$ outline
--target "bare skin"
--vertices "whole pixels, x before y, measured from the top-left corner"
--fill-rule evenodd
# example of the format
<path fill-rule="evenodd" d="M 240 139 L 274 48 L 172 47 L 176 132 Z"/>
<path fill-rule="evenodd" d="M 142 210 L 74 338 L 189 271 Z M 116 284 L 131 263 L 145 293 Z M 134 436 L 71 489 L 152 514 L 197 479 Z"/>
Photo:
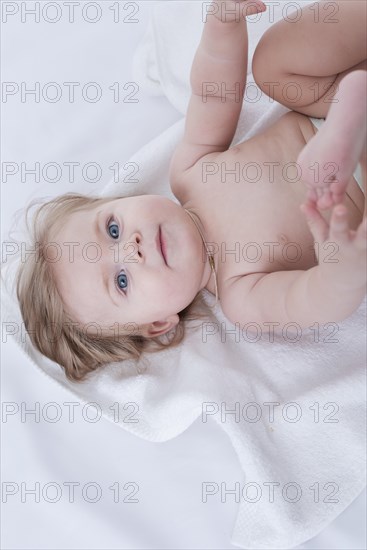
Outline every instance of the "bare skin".
<path fill-rule="evenodd" d="M 332 103 L 328 112 L 326 122 L 301 152 L 297 160 L 302 170 L 302 179 L 309 188 L 307 197 L 309 202 L 321 209 L 328 208 L 343 201 L 350 177 L 359 162 L 361 166 L 364 188 L 366 188 L 366 131 L 367 127 L 364 122 L 367 118 L 367 71 L 357 69 L 341 80 L 338 93 L 334 98 L 338 102 Z M 316 162 L 319 168 L 319 178 L 316 182 L 315 171 L 309 167 L 315 166 Z M 330 177 L 330 166 L 335 166 L 338 170 Z M 343 128 L 343 133 L 337 130 L 341 127 Z"/>
<path fill-rule="evenodd" d="M 362 132 L 355 120 L 365 113 L 356 96 L 363 97 L 362 82 L 366 65 L 365 2 L 336 2 L 339 8 L 337 22 L 329 26 L 321 20 L 315 25 L 314 13 L 305 7 L 298 24 L 281 21 L 270 28 L 259 43 L 253 59 L 253 73 L 259 87 L 267 92 L 265 82 L 298 82 L 303 92 L 299 103 L 286 103 L 276 90 L 272 97 L 292 109 L 263 132 L 234 147 L 230 147 L 242 105 L 241 101 L 223 100 L 220 94 L 203 97 L 203 82 L 225 82 L 229 90 L 238 81 L 243 88 L 246 82 L 247 34 L 245 19 L 225 23 L 217 16 L 208 19 L 193 64 L 191 76 L 192 96 L 188 108 L 184 138 L 176 150 L 171 164 L 170 177 L 172 190 L 183 206 L 198 213 L 207 243 L 212 243 L 218 280 L 219 296 L 224 314 L 234 323 L 277 323 L 281 325 L 294 321 L 302 327 L 346 319 L 359 306 L 366 293 L 366 235 L 362 223 L 365 211 L 365 198 L 353 176 L 358 160 L 363 163 L 365 146 L 365 120 Z M 310 161 L 321 164 L 332 161 L 340 165 L 342 176 L 331 186 L 319 186 L 310 180 Z M 307 97 L 308 89 L 316 83 L 328 89 L 345 78 L 345 84 L 330 91 L 329 100 L 336 96 L 338 103 L 325 102 L 325 97 Z M 319 134 L 311 122 L 309 116 L 327 118 Z M 303 169 L 303 179 L 286 167 L 297 161 Z M 213 2 L 214 8 L 233 8 L 233 2 Z M 212 277 L 205 288 L 215 294 Z M 258 11 L 263 11 L 262 3 L 258 1 Z M 341 219 L 337 215 L 338 209 L 343 212 Z"/>

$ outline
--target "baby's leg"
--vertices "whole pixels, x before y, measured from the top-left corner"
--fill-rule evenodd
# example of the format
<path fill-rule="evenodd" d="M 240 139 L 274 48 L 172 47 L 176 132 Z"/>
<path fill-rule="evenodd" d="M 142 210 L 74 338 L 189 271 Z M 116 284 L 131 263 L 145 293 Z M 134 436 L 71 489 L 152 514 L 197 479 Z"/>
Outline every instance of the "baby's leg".
<path fill-rule="evenodd" d="M 362 165 L 362 173 L 367 173 L 363 162 L 366 134 L 366 85 L 362 71 L 367 69 L 366 59 L 367 55 L 366 26 L 367 2 L 358 0 L 338 0 L 331 2 L 320 2 L 305 6 L 294 20 L 284 19 L 271 26 L 261 39 L 255 51 L 253 61 L 253 74 L 256 82 L 263 91 L 290 109 L 312 117 L 327 118 L 322 128 L 307 145 L 299 158 L 305 183 L 312 187 L 308 198 L 316 200 L 319 208 L 329 207 L 332 203 L 341 201 L 349 180 L 359 160 Z M 334 166 L 326 163 L 334 163 L 339 169 L 334 182 L 327 180 Z M 319 167 L 318 180 L 314 170 Z"/>
<path fill-rule="evenodd" d="M 367 72 L 360 70 L 350 73 L 341 80 L 338 91 L 335 96 L 336 102 L 332 103 L 325 122 L 321 128 L 302 150 L 297 160 L 302 172 L 302 180 L 309 186 L 308 200 L 317 204 L 320 209 L 328 208 L 343 201 L 348 183 L 359 161 L 360 162 L 365 196 L 367 196 L 366 182 L 367 156 L 366 148 L 367 128 L 367 108 L 366 104 L 367 92 Z"/>
<path fill-rule="evenodd" d="M 332 104 L 340 82 L 348 73 L 361 69 L 366 69 L 367 49 L 366 32 L 367 2 L 363 0 L 335 0 L 331 2 L 323 1 L 310 4 L 274 24 L 264 33 L 257 46 L 253 56 L 252 69 L 254 79 L 263 92 L 290 109 L 312 117 L 325 118 Z"/>

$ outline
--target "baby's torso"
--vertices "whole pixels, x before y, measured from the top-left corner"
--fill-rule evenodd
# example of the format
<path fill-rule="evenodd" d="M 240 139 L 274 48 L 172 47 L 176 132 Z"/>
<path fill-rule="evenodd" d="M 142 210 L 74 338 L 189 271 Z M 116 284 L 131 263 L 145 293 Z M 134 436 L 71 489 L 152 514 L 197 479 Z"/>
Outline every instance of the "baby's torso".
<path fill-rule="evenodd" d="M 186 172 L 172 190 L 183 206 L 198 214 L 215 259 L 220 297 L 225 293 L 226 288 L 234 279 L 250 273 L 268 273 L 281 270 L 306 270 L 317 264 L 314 249 L 314 240 L 299 206 L 305 199 L 307 190 L 296 162 L 299 153 L 316 131 L 307 116 L 289 111 L 262 133 L 222 153 L 213 153 L 205 156 Z M 362 219 L 365 197 L 352 177 L 347 189 L 346 205 L 348 209 L 350 227 L 356 230 Z M 215 295 L 214 281 L 212 277 L 206 288 Z M 331 211 L 321 213 L 329 221 Z"/>

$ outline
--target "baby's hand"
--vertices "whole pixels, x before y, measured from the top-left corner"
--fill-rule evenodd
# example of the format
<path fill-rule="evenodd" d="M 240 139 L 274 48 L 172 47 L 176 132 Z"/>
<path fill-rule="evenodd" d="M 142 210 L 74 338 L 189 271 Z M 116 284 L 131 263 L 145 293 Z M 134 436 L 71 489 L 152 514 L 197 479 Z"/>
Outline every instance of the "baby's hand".
<path fill-rule="evenodd" d="M 324 135 L 327 126 L 323 126 L 316 135 L 312 137 L 300 153 L 297 159 L 297 164 L 301 169 L 302 179 L 307 188 L 307 202 L 320 210 L 325 210 L 342 203 L 351 174 L 344 174 L 353 168 L 349 164 L 344 162 L 344 166 L 335 162 L 335 147 L 333 147 L 332 154 L 327 150 L 331 148 L 329 140 Z"/>
<path fill-rule="evenodd" d="M 343 289 L 348 288 L 354 290 L 366 288 L 367 280 L 366 258 L 367 244 L 367 218 L 365 217 L 356 231 L 349 228 L 346 206 L 339 204 L 333 208 L 329 226 L 311 200 L 299 206 L 301 210 L 305 215 L 311 231 L 315 240 L 315 251 L 321 271 L 338 288 Z"/>
<path fill-rule="evenodd" d="M 248 16 L 255 15 L 258 13 L 266 11 L 266 5 L 260 0 L 213 0 L 212 4 L 207 9 L 207 14 L 212 15 L 222 22 L 231 22 L 235 21 L 238 22 L 243 20 Z"/>

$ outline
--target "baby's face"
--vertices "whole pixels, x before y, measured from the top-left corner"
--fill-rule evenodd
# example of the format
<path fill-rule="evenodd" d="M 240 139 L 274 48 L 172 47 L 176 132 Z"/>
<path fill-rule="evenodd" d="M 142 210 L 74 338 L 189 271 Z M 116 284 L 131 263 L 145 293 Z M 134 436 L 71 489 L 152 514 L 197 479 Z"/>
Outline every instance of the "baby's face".
<path fill-rule="evenodd" d="M 203 243 L 195 224 L 182 206 L 165 197 L 154 195 L 145 195 L 118 199 L 97 206 L 92 210 L 75 212 L 69 217 L 53 239 L 59 246 L 60 259 L 52 264 L 58 289 L 69 312 L 75 320 L 83 324 L 94 322 L 104 329 L 110 329 L 114 326 L 134 323 L 139 326 L 159 321 L 163 322 L 160 333 L 164 333 L 178 323 L 177 313 L 186 307 L 207 283 L 210 276 L 210 269 L 203 253 Z M 166 254 L 166 264 L 159 245 L 159 232 L 163 237 Z"/>

